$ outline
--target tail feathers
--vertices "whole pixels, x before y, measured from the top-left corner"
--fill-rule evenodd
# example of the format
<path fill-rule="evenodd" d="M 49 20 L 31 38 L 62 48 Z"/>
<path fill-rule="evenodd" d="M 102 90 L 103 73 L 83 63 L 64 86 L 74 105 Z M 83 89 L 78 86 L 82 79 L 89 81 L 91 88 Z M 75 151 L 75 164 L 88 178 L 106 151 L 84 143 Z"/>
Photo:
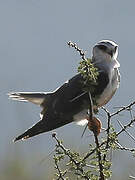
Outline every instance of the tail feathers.
<path fill-rule="evenodd" d="M 48 93 L 40 92 L 35 92 L 37 93 L 33 92 L 12 92 L 8 94 L 11 99 L 15 100 L 28 102 L 28 101 L 38 105 L 41 105 L 45 99 L 45 98 L 47 94 Z"/>
<path fill-rule="evenodd" d="M 17 137 L 13 140 L 15 142 L 19 140 L 24 140 L 36 135 L 37 135 L 45 131 L 43 128 L 43 123 L 44 123 L 42 120 L 40 121 L 36 124 L 34 125 L 22 134 Z"/>

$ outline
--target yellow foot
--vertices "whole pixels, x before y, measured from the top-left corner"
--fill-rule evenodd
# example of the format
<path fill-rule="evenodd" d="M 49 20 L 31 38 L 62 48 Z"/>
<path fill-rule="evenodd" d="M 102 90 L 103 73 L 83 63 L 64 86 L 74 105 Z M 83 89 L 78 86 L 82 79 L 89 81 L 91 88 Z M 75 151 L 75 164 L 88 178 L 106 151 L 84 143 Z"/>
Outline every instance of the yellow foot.
<path fill-rule="evenodd" d="M 99 135 L 101 131 L 102 125 L 101 121 L 97 118 L 95 117 L 92 118 L 94 119 L 87 118 L 88 122 L 88 126 L 89 130 L 91 130 L 95 135 Z"/>

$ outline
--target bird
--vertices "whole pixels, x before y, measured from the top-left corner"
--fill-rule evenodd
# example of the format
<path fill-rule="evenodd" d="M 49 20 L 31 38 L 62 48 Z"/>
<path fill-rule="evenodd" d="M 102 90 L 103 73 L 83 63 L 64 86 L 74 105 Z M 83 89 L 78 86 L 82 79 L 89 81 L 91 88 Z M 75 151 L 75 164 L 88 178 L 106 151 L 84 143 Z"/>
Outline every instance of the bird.
<path fill-rule="evenodd" d="M 88 92 L 84 89 L 84 83 L 82 83 L 84 80 L 81 74 L 79 72 L 55 90 L 51 92 L 11 92 L 8 94 L 10 99 L 21 101 L 30 102 L 40 106 L 42 110 L 40 114 L 40 120 L 22 134 L 18 136 L 14 139 L 14 142 L 19 140 L 23 140 L 55 129 L 63 126 L 69 123 L 73 122 L 77 122 L 77 124 L 82 125 L 86 124 L 88 121 L 87 117 L 89 104 L 89 96 Z M 119 86 L 120 82 L 120 74 L 119 69 L 120 65 L 117 59 L 118 53 L 118 45 L 114 42 L 110 40 L 102 40 L 95 44 L 92 50 L 91 63 L 97 68 L 98 74 L 96 84 L 91 83 L 91 88 L 92 90 L 91 95 L 93 102 L 93 109 L 97 110 L 103 106 L 108 103 L 108 102 L 112 97 L 115 93 Z"/>

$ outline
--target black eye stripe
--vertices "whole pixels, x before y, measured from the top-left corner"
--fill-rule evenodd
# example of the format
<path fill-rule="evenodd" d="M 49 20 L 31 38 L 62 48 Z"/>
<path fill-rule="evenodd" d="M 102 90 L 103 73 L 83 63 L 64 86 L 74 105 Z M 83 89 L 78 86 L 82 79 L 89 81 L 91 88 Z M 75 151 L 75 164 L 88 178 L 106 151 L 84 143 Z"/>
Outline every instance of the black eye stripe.
<path fill-rule="evenodd" d="M 106 51 L 107 47 L 103 45 L 98 45 L 98 48 L 104 51 Z"/>

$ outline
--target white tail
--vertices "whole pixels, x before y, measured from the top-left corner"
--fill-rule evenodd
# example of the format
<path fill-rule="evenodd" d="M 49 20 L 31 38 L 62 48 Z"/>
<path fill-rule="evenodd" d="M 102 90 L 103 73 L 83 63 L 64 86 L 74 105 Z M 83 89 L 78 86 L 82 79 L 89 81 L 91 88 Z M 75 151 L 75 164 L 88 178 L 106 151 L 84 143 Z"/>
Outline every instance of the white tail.
<path fill-rule="evenodd" d="M 45 99 L 46 95 L 48 94 L 44 92 L 12 92 L 8 94 L 10 96 L 8 97 L 14 100 L 21 101 L 23 101 L 28 102 L 28 101 L 38 105 L 41 105 Z"/>

